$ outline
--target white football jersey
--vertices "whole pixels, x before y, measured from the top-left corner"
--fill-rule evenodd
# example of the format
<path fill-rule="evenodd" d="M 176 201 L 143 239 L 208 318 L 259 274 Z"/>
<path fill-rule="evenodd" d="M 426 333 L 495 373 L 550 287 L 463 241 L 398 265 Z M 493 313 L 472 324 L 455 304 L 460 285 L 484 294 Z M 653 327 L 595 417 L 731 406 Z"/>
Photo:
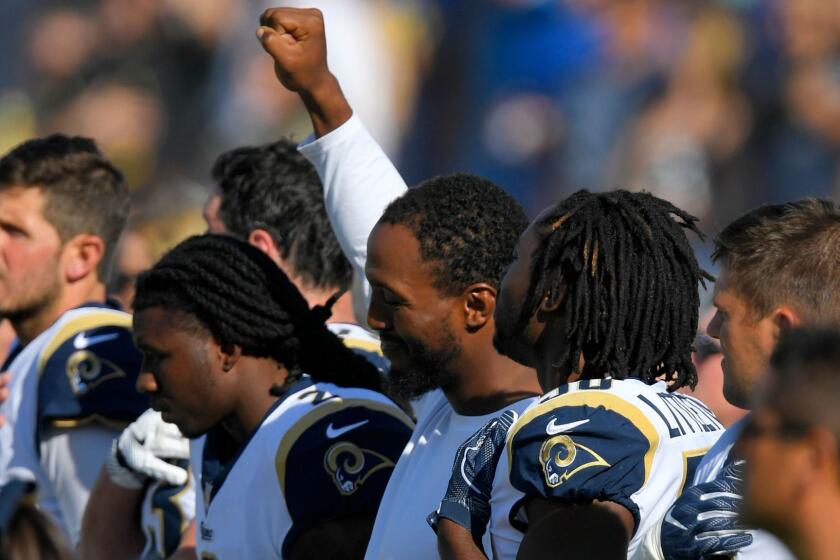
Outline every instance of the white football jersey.
<path fill-rule="evenodd" d="M 490 422 L 467 443 L 461 461 L 456 461 L 449 487 L 438 512 L 478 535 L 489 529 L 493 558 L 514 559 L 528 524 L 522 505 L 527 497 L 543 497 L 571 504 L 589 503 L 595 499 L 613 501 L 626 507 L 635 518 L 636 530 L 629 546 L 628 557 L 632 558 L 646 529 L 658 521 L 694 475 L 694 471 L 706 452 L 723 432 L 723 427 L 708 408 L 693 397 L 668 392 L 664 383 L 649 385 L 636 379 L 616 380 L 607 378 L 574 382 L 549 392 L 528 408 L 520 417 L 510 411 Z M 486 500 L 475 500 L 471 492 L 489 494 L 490 514 L 478 510 Z M 489 517 L 489 527 L 475 523 Z"/>
<path fill-rule="evenodd" d="M 294 539 L 326 518 L 375 513 L 394 466 L 410 435 L 413 425 L 409 417 L 384 395 L 364 389 L 338 387 L 331 384 L 317 383 L 304 375 L 272 408 L 249 440 L 229 460 L 219 455 L 226 435 L 218 428 L 191 442 L 191 462 L 197 485 L 196 514 L 196 548 L 198 557 L 204 559 L 279 558 L 288 556 Z"/>
<path fill-rule="evenodd" d="M 549 498 L 570 503 L 589 503 L 595 499 L 617 502 L 632 512 L 636 528 L 628 549 L 628 557 L 633 558 L 644 533 L 664 515 L 667 509 L 681 493 L 705 454 L 725 430 L 709 409 L 697 399 L 683 394 L 668 392 L 664 382 L 648 385 L 636 379 L 616 380 L 607 378 L 580 381 L 562 386 L 545 395 L 514 424 L 507 439 L 510 485 L 527 496 Z M 523 529 L 528 525 L 522 510 L 510 512 L 515 522 Z"/>
<path fill-rule="evenodd" d="M 0 430 L 0 480 L 9 468 L 24 469 L 34 476 L 39 487 L 39 506 L 50 514 L 74 542 L 78 539 L 81 519 L 89 492 L 109 451 L 111 442 L 121 429 L 148 408 L 148 400 L 137 392 L 135 385 L 142 358 L 133 343 L 130 314 L 105 306 L 90 305 L 66 312 L 49 328 L 24 347 L 16 350 L 7 360 L 5 368 L 11 375 L 9 398 L 0 409 L 7 422 Z"/>

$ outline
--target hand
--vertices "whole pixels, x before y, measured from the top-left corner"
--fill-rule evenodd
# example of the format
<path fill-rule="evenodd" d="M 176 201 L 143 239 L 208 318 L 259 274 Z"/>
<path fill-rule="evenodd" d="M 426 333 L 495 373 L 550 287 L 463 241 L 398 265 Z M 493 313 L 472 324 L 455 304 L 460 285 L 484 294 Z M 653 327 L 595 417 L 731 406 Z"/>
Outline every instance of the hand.
<path fill-rule="evenodd" d="M 327 64 L 327 51 L 323 16 L 318 9 L 275 8 L 264 11 L 256 34 L 263 48 L 274 60 L 275 72 L 279 80 L 286 88 L 299 94 L 309 113 L 316 136 L 320 137 L 337 128 L 352 116 L 352 110 L 343 94 L 336 78 L 330 71 Z"/>
<path fill-rule="evenodd" d="M 730 555 L 751 544 L 754 537 L 738 523 L 737 512 L 742 499 L 740 492 L 742 481 L 743 461 L 736 461 L 725 467 L 715 480 L 688 488 L 677 500 L 667 513 L 661 527 L 661 546 L 665 558 L 677 560 L 703 558 Z"/>
<path fill-rule="evenodd" d="M 0 374 L 0 406 L 7 400 L 9 395 L 9 391 L 8 386 L 10 382 L 10 373 L 4 372 Z M 0 415 L 0 427 L 2 427 L 5 422 L 4 416 Z"/>
<path fill-rule="evenodd" d="M 302 93 L 315 91 L 324 83 L 334 79 L 327 66 L 327 54 L 323 15 L 318 9 L 274 8 L 265 11 L 261 17 L 257 35 L 265 51 L 274 59 L 276 75 L 282 84 L 291 91 Z"/>
<path fill-rule="evenodd" d="M 112 481 L 116 484 L 125 488 L 141 488 L 149 478 L 162 481 L 172 485 L 180 485 L 186 483 L 188 476 L 187 470 L 172 464 L 166 460 L 189 459 L 189 443 L 174 424 L 167 423 L 162 420 L 160 413 L 150 409 L 143 413 L 137 420 L 127 427 L 113 443 L 111 453 L 106 463 L 106 468 Z"/>

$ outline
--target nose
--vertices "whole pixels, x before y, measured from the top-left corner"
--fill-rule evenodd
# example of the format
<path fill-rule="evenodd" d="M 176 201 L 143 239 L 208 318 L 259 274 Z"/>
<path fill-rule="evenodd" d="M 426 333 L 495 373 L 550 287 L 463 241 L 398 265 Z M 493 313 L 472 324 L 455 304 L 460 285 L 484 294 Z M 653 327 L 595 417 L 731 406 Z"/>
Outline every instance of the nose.
<path fill-rule="evenodd" d="M 388 306 L 382 301 L 381 295 L 377 294 L 378 290 L 373 290 L 368 310 L 367 318 L 367 322 L 371 329 L 378 331 L 382 331 L 388 329 L 390 324 L 390 314 L 388 310 Z"/>
<path fill-rule="evenodd" d="M 708 335 L 715 339 L 719 339 L 720 332 L 720 328 L 722 320 L 721 312 L 717 309 L 712 319 L 708 325 L 706 330 Z"/>
<path fill-rule="evenodd" d="M 136 383 L 137 390 L 141 393 L 148 394 L 152 394 L 158 391 L 158 386 L 155 378 L 153 374 L 147 371 L 142 371 L 138 376 Z"/>

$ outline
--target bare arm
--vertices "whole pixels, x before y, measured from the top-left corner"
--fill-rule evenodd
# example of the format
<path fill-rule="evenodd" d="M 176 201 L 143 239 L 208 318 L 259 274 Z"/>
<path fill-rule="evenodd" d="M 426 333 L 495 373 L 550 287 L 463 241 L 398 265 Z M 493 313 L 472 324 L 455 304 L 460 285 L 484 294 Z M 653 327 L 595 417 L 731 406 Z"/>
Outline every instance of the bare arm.
<path fill-rule="evenodd" d="M 446 560 L 486 560 L 487 556 L 484 553 L 480 544 L 474 540 L 473 535 L 464 527 L 446 518 L 441 518 L 439 522 L 437 531 L 438 541 L 438 549 L 441 559 Z"/>
<path fill-rule="evenodd" d="M 181 544 L 178 550 L 173 555 L 169 557 L 169 560 L 196 560 L 195 539 L 195 522 L 191 521 L 187 529 L 183 534 Z"/>
<path fill-rule="evenodd" d="M 83 516 L 79 549 L 80 557 L 90 560 L 120 558 L 136 558 L 141 554 L 145 544 L 145 539 L 142 533 L 140 520 L 143 489 L 127 489 L 113 483 L 103 467 L 92 491 Z"/>

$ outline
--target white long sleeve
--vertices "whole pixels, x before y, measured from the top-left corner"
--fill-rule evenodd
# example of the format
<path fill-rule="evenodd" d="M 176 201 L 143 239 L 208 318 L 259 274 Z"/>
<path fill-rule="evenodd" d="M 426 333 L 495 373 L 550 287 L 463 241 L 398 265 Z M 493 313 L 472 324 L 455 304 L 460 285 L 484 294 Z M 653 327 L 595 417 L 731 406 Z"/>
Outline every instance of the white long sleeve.
<path fill-rule="evenodd" d="M 365 279 L 364 271 L 367 254 L 367 240 L 371 231 L 389 203 L 407 191 L 407 186 L 399 173 L 358 117 L 354 115 L 340 127 L 319 139 L 302 143 L 298 149 L 316 168 L 324 187 L 326 211 L 341 247 L 353 267 L 357 277 L 363 281 L 363 290 L 366 308 L 370 298 L 370 287 Z"/>

